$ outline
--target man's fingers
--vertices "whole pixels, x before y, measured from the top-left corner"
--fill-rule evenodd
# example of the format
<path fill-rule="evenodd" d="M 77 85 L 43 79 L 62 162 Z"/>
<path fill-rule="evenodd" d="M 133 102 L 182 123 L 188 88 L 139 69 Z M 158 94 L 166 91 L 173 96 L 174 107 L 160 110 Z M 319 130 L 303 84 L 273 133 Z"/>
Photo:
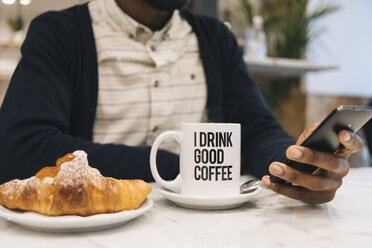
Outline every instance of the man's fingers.
<path fill-rule="evenodd" d="M 269 170 L 272 175 L 279 177 L 295 185 L 301 186 L 305 188 L 309 189 L 313 191 L 319 191 L 334 190 L 338 188 L 342 185 L 342 181 L 340 178 L 324 177 L 301 172 L 290 167 L 284 164 L 277 162 L 275 162 L 270 165 Z"/>
<path fill-rule="evenodd" d="M 338 137 L 341 144 L 346 148 L 343 148 L 349 151 L 349 154 L 352 153 L 356 152 L 362 149 L 364 144 L 363 140 L 360 137 L 354 133 L 346 130 L 343 130 L 339 132 Z"/>
<path fill-rule="evenodd" d="M 270 176 L 264 176 L 262 179 L 263 185 L 268 188 L 277 193 L 288 197 L 293 199 L 300 200 L 311 203 L 319 204 L 331 201 L 334 198 L 336 190 L 321 191 L 321 192 L 317 191 L 313 191 L 306 189 L 302 187 L 290 186 L 283 184 L 271 183 L 269 177 Z"/>
<path fill-rule="evenodd" d="M 286 156 L 290 159 L 299 162 L 312 165 L 335 173 L 339 175 L 344 176 L 348 173 L 349 169 L 348 161 L 344 157 L 335 155 L 330 153 L 317 151 L 306 147 L 293 145 L 288 148 L 286 152 Z"/>

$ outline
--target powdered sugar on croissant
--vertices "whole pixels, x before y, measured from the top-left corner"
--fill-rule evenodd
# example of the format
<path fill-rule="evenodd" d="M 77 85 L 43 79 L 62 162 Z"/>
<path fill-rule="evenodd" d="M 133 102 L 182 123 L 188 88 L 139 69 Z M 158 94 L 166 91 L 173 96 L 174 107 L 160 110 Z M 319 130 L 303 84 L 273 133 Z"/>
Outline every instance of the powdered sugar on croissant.
<path fill-rule="evenodd" d="M 119 180 L 107 177 L 103 177 L 98 170 L 89 166 L 87 158 L 87 154 L 83 151 L 76 151 L 72 154 L 68 154 L 62 158 L 58 159 L 55 167 L 46 167 L 41 170 L 34 176 L 30 178 L 22 180 L 15 179 L 0 186 L 0 204 L 10 208 L 17 208 L 25 210 L 29 210 L 52 216 L 65 215 L 78 215 L 85 216 L 102 213 L 109 213 L 133 209 L 137 208 L 146 198 L 151 191 L 150 185 L 141 180 Z"/>

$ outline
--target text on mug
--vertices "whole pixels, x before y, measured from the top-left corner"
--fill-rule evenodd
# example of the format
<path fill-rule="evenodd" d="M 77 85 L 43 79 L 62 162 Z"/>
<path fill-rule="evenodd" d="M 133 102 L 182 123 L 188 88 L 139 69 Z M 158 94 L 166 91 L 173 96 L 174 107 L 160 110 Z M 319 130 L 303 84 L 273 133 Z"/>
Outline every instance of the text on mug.
<path fill-rule="evenodd" d="M 228 181 L 232 180 L 232 165 L 220 165 L 224 163 L 224 151 L 223 147 L 233 147 L 232 138 L 232 132 L 194 132 L 194 144 L 195 148 L 194 153 L 194 162 L 197 164 L 194 168 L 194 176 L 195 180 L 212 181 L 212 180 L 219 181 Z M 218 164 L 216 166 L 213 164 Z"/>

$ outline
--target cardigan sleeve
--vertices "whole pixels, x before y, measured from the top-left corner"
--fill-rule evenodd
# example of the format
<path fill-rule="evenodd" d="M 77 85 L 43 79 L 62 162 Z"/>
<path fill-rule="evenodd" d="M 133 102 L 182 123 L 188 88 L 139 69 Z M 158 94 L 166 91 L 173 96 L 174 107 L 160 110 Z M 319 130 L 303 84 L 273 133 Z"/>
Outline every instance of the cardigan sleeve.
<path fill-rule="evenodd" d="M 282 128 L 276 119 L 271 113 L 266 104 L 260 90 L 251 77 L 249 73 L 245 62 L 244 62 L 241 50 L 238 46 L 235 38 L 225 26 L 221 24 L 220 31 L 223 48 L 221 48 L 222 52 L 223 70 L 223 105 L 225 117 L 228 122 L 236 122 L 241 123 L 242 143 L 242 171 L 253 175 L 259 178 L 268 173 L 268 167 L 271 162 L 276 161 L 285 162 L 285 150 L 291 145 L 295 144 L 295 139 L 287 134 Z"/>
<path fill-rule="evenodd" d="M 44 15 L 33 20 L 21 49 L 22 57 L 14 73 L 0 112 L 0 183 L 16 178 L 26 178 L 33 175 L 44 166 L 51 166 L 55 164 L 56 159 L 68 153 L 78 149 L 85 150 L 88 154 L 88 158 L 92 167 L 99 169 L 104 176 L 112 176 L 118 178 L 152 180 L 149 163 L 150 147 L 134 147 L 112 144 L 98 144 L 70 135 L 73 101 L 75 92 L 72 73 L 74 69 L 71 62 L 74 58 L 74 54 L 69 47 L 73 46 L 74 40 L 70 34 L 71 30 L 67 28 L 69 24 L 54 18 L 48 18 Z M 174 178 L 178 172 L 178 156 L 165 151 L 158 151 L 159 172 L 165 179 Z"/>

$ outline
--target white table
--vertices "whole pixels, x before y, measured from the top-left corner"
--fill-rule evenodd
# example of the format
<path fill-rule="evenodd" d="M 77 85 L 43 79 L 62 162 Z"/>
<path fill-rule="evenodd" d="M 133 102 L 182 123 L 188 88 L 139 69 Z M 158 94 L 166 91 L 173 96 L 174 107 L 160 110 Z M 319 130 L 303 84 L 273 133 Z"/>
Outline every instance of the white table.
<path fill-rule="evenodd" d="M 277 195 L 265 190 L 254 200 L 237 209 L 218 211 L 211 211 L 191 210 L 178 207 L 164 198 L 155 189 L 149 197 L 155 202 L 153 208 L 142 216 L 122 226 L 112 229 L 88 233 L 77 233 L 65 234 L 34 232 L 0 218 L 0 247 L 62 247 L 66 248 L 77 247 L 209 247 L 340 247 L 372 247 L 372 168 L 358 168 L 351 170 L 349 175 L 344 179 L 344 184 L 337 194 L 336 198 L 330 203 L 316 206 L 293 200 Z"/>

